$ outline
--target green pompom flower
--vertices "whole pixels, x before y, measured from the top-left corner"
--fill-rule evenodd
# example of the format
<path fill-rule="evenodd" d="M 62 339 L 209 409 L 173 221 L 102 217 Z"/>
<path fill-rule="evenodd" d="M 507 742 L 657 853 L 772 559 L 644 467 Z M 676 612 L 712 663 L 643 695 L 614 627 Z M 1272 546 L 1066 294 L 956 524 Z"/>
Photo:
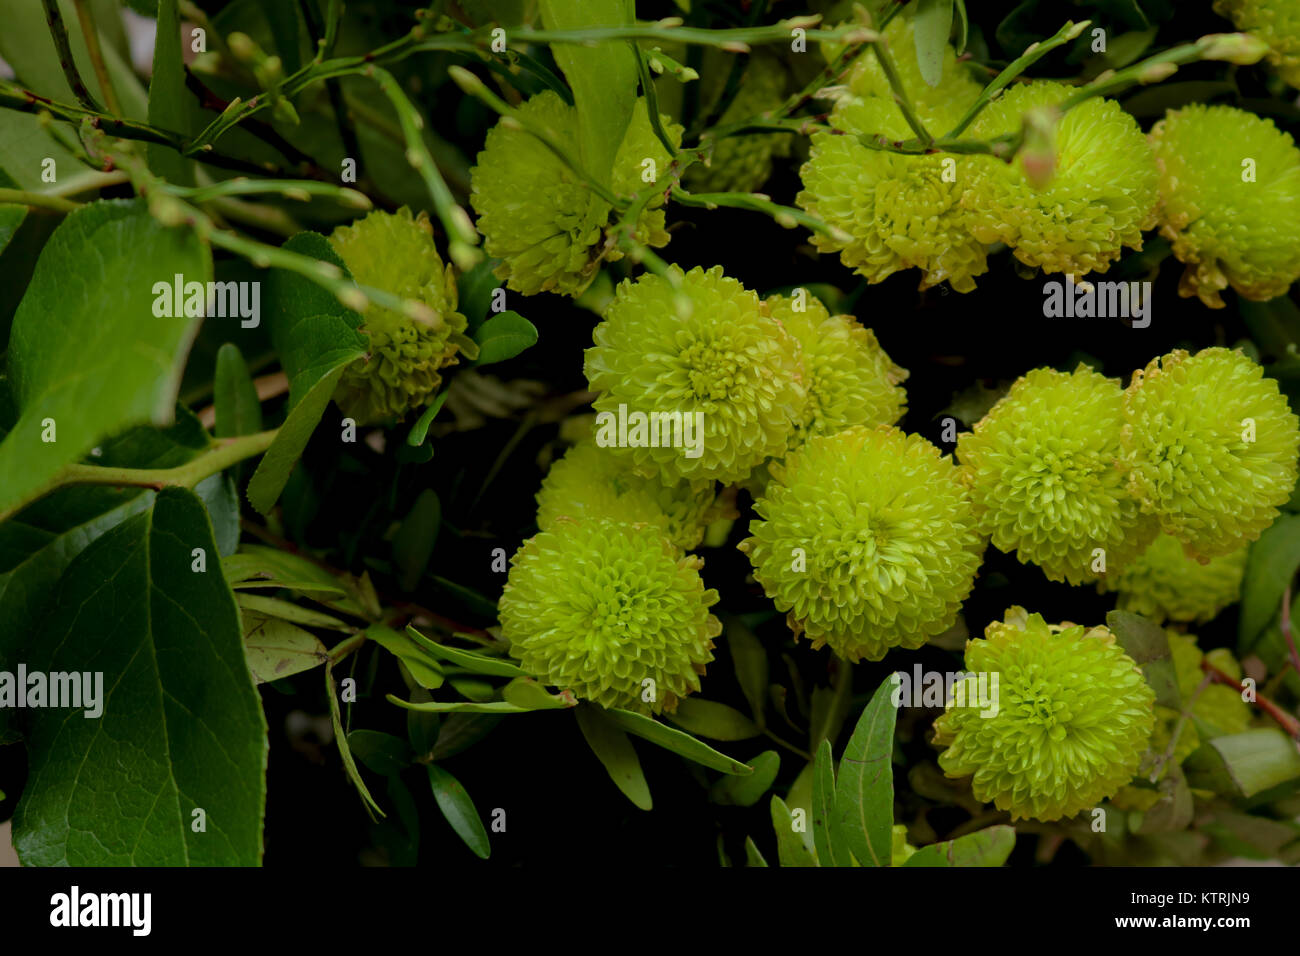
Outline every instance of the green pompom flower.
<path fill-rule="evenodd" d="M 1066 273 L 1077 279 L 1090 272 L 1105 272 L 1126 247 L 1141 249 L 1142 231 L 1155 227 L 1158 195 L 1158 172 L 1155 159 L 1136 120 L 1112 100 L 1095 98 L 1082 102 L 1056 121 L 1054 108 L 1075 90 L 1061 83 L 1037 81 L 1011 87 L 980 114 L 970 131 L 975 138 L 986 139 L 1020 131 L 1024 114 L 1035 116 L 1046 140 L 1042 149 L 1022 150 L 1010 164 L 989 156 L 970 157 L 964 202 L 971 211 L 973 235 L 985 243 L 1006 242 L 1020 261 L 1048 272 Z M 1042 189 L 1033 182 L 1047 180 Z"/>
<path fill-rule="evenodd" d="M 794 136 L 779 132 L 727 136 L 717 140 L 707 166 L 697 162 L 686 169 L 685 180 L 691 191 L 702 193 L 735 191 L 755 192 L 771 177 L 775 159 L 790 156 Z M 751 58 L 736 96 L 716 122 L 719 127 L 744 121 L 781 105 L 785 98 L 787 75 L 784 65 L 775 57 L 755 54 Z M 721 69 L 714 72 L 706 71 L 705 76 L 726 77 L 730 70 Z M 720 85 L 709 99 L 711 105 L 724 91 Z"/>
<path fill-rule="evenodd" d="M 1195 105 L 1171 112 L 1153 128 L 1149 138 L 1161 165 L 1161 233 L 1172 241 L 1174 254 L 1186 267 L 1179 290 L 1184 297 L 1198 296 L 1208 307 L 1224 307 L 1220 293 L 1230 285 L 1245 299 L 1265 300 L 1283 295 L 1300 276 L 1300 154 L 1291 135 L 1278 129 L 1271 120 L 1233 107 Z"/>
<path fill-rule="evenodd" d="M 804 412 L 789 440 L 791 449 L 799 447 L 811 436 L 833 433 L 855 425 L 893 425 L 905 414 L 907 397 L 901 383 L 907 379 L 908 371 L 896 365 L 881 347 L 872 330 L 862 327 L 852 315 L 831 315 L 822 301 L 804 292 L 798 297 L 774 295 L 764 301 L 771 315 L 797 340 L 801 350 L 807 394 Z"/>
<path fill-rule="evenodd" d="M 356 282 L 427 304 L 436 319 L 428 324 L 396 311 L 373 305 L 364 314 L 362 330 L 370 338 L 367 360 L 349 365 L 344 371 L 334 396 L 343 413 L 360 424 L 375 424 L 425 406 L 441 385 L 440 369 L 456 362 L 458 351 L 468 350 L 472 358 L 477 348 L 465 335 L 468 320 L 457 310 L 458 292 L 453 267 L 440 259 L 427 215 L 422 212 L 415 218 L 405 206 L 394 214 L 376 210 L 352 225 L 336 227 L 329 241 Z"/>
<path fill-rule="evenodd" d="M 843 263 L 876 284 L 898 271 L 916 267 L 922 271 L 922 289 L 947 281 L 958 292 L 974 290 L 974 278 L 987 270 L 985 245 L 970 234 L 970 213 L 962 204 L 965 157 L 938 155 L 907 155 L 869 148 L 858 136 L 879 137 L 901 142 L 915 136 L 895 102 L 892 90 L 873 51 L 866 51 L 856 60 L 846 93 L 835 106 L 829 122 L 838 132 L 818 131 L 811 139 L 810 157 L 800 171 L 804 188 L 795 199 L 800 206 L 839 231 L 836 235 L 814 234 L 811 242 L 823 253 L 839 252 Z M 885 30 L 902 83 L 913 102 L 918 116 L 932 133 L 940 134 L 953 127 L 979 95 L 979 87 L 946 47 L 941 83 L 932 89 L 922 80 L 917 64 L 910 20 L 898 16 Z"/>
<path fill-rule="evenodd" d="M 1157 532 L 1156 521 L 1142 514 L 1136 500 L 1128 494 L 1126 476 L 1120 467 L 1124 393 L 1118 383 L 1081 364 L 1072 374 L 1039 368 L 1020 378 L 988 414 L 958 440 L 957 453 L 982 530 L 1002 552 L 1015 552 L 1020 562 L 1038 564 L 1050 580 L 1077 583 L 1095 580 L 1102 568 L 1112 573 L 1139 555 Z M 1103 549 L 1104 565 L 1094 550 Z"/>
<path fill-rule="evenodd" d="M 1238 551 L 1270 525 L 1290 496 L 1297 477 L 1297 455 L 1300 450 L 1300 423 L 1273 379 L 1264 377 L 1262 367 L 1239 351 L 1212 347 L 1192 356 L 1180 349 L 1152 361 L 1145 370 L 1137 370 L 1125 394 L 1125 424 L 1122 435 L 1131 490 L 1146 512 L 1157 515 L 1164 531 L 1180 539 L 1190 557 L 1209 558 Z"/>
<path fill-rule="evenodd" d="M 1270 51 L 1267 56 L 1284 80 L 1292 86 L 1300 90 L 1300 5 L 1293 0 L 1214 0 L 1214 12 L 1230 19 L 1239 30 L 1251 32 L 1268 44 Z"/>
<path fill-rule="evenodd" d="M 983 638 L 967 641 L 964 666 L 967 673 L 997 675 L 997 713 L 987 717 L 987 709 L 958 705 L 955 697 L 935 724 L 935 743 L 947 747 L 938 759 L 948 777 L 971 777 L 975 797 L 1011 814 L 1011 818 L 1050 821 L 1070 817 L 1114 795 L 1134 777 L 1154 728 L 1154 694 L 1134 661 L 1122 651 L 1108 628 L 1045 624 L 1043 617 L 1013 606 L 1003 622 L 990 623 Z"/>
<path fill-rule="evenodd" d="M 502 260 L 494 273 L 512 289 L 528 295 L 545 290 L 577 297 L 587 288 L 604 261 L 622 258 L 616 244 L 607 234 L 614 210 L 573 173 L 569 167 L 533 134 L 512 124 L 499 123 L 489 132 L 471 175 L 471 200 L 488 254 Z M 628 195 L 656 186 L 642 181 L 644 159 L 653 159 L 656 177 L 664 179 L 671 159 L 653 131 L 644 99 L 638 99 L 609 176 L 614 195 Z M 551 142 L 571 157 L 580 155 L 577 111 L 548 89 L 530 98 L 517 110 L 524 124 L 546 131 Z M 669 242 L 664 223 L 662 190 L 658 190 L 636 221 L 635 239 L 658 248 Z M 674 143 L 680 142 L 682 128 L 663 121 Z"/>
<path fill-rule="evenodd" d="M 880 660 L 892 647 L 915 648 L 952 625 L 960 605 L 971 590 L 984 547 L 967 494 L 950 460 L 924 439 L 890 427 L 869 428 L 858 426 L 830 435 L 816 436 L 771 469 L 773 478 L 755 505 L 759 518 L 750 523 L 751 536 L 739 545 L 754 567 L 754 575 L 795 632 L 849 660 Z"/>
<path fill-rule="evenodd" d="M 601 520 L 563 521 L 529 539 L 514 556 L 499 605 L 503 637 L 510 642 L 510 654 L 540 680 L 603 706 L 657 713 L 674 710 L 680 698 L 699 689 L 699 679 L 712 658 L 713 639 L 721 633 L 721 623 L 708 610 L 719 598 L 717 591 L 705 588 L 699 573 L 701 558 L 682 555 L 658 527 Z"/>
<path fill-rule="evenodd" d="M 757 295 L 723 274 L 721 268 L 683 270 L 672 265 L 671 279 L 651 274 L 622 282 L 593 335 L 595 345 L 585 352 L 585 372 L 591 388 L 601 393 L 596 402 L 598 443 L 626 456 L 638 473 L 672 483 L 681 480 L 741 481 L 766 458 L 783 454 L 791 432 L 802 417 L 806 397 L 797 343 L 766 311 Z M 655 448 L 653 424 L 671 417 L 692 428 L 702 426 L 702 440 L 696 432 L 694 447 L 674 446 L 663 438 Z M 624 420 L 629 421 L 626 437 L 615 433 Z M 637 419 L 645 424 L 638 433 L 634 430 Z"/>
<path fill-rule="evenodd" d="M 538 508 L 537 523 L 541 531 L 555 530 L 564 517 L 576 520 L 607 519 L 632 524 L 657 525 L 676 546 L 685 551 L 699 546 L 708 525 L 717 517 L 736 516 L 718 500 L 711 483 L 665 485 L 657 479 L 639 476 L 631 471 L 627 459 L 597 445 L 594 438 L 586 438 L 568 451 L 563 458 L 552 465 L 537 495 Z"/>
<path fill-rule="evenodd" d="M 1210 620 L 1225 608 L 1239 601 L 1248 549 L 1243 548 L 1203 564 L 1187 556 L 1179 539 L 1161 533 L 1140 557 L 1116 574 L 1098 581 L 1098 590 L 1119 592 L 1118 607 L 1158 621 L 1201 622 Z"/>

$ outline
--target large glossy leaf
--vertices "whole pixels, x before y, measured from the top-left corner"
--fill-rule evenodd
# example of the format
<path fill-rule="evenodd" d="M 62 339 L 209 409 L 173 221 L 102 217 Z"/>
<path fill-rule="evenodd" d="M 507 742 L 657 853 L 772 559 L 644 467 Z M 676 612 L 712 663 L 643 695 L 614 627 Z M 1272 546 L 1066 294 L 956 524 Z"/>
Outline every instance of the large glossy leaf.
<path fill-rule="evenodd" d="M 182 273 L 187 281 L 209 281 L 211 274 L 210 254 L 189 229 L 165 229 L 150 216 L 143 200 L 94 202 L 69 214 L 47 243 L 14 318 L 8 356 L 19 419 L 0 445 L 0 512 L 31 500 L 62 467 L 86 455 L 100 440 L 141 423 L 165 424 L 172 418 L 184 357 L 200 319 L 155 317 L 153 285 Z M 47 441 L 49 419 L 54 421 L 54 441 Z"/>
<path fill-rule="evenodd" d="M 614 159 L 633 112 L 638 74 L 634 52 L 630 44 L 616 42 L 593 45 L 555 44 L 551 50 L 573 91 L 578 117 L 581 163 L 590 175 L 607 186 L 610 182 Z M 632 24 L 633 18 L 631 0 L 540 0 L 540 11 L 545 29 L 564 30 Z"/>
<path fill-rule="evenodd" d="M 217 563 L 211 528 L 201 503 L 187 490 L 167 489 L 159 493 L 148 510 L 132 516 L 91 544 L 65 571 L 30 666 L 48 672 L 87 672 L 103 674 L 102 714 L 97 720 L 51 708 L 31 710 L 29 732 L 30 777 L 15 815 L 15 845 L 27 865 L 256 865 L 261 858 L 261 827 L 265 796 L 266 730 L 259 700 L 244 658 L 237 608 Z M 206 570 L 196 570 L 194 548 L 208 555 Z"/>
<path fill-rule="evenodd" d="M 890 866 L 892 850 L 893 800 L 892 755 L 897 712 L 891 698 L 899 677 L 892 673 L 878 688 L 859 720 L 840 761 L 832 826 L 858 862 L 865 866 Z"/>
<path fill-rule="evenodd" d="M 464 788 L 454 776 L 437 764 L 428 764 L 428 774 L 435 799 L 444 816 L 457 834 L 476 855 L 486 860 L 491 853 L 486 831 L 472 800 Z"/>
<path fill-rule="evenodd" d="M 716 751 L 689 735 L 645 716 L 621 709 L 607 709 L 606 714 L 616 725 L 628 732 L 641 737 L 695 762 L 726 773 L 747 775 L 754 771 L 751 767 Z"/>
<path fill-rule="evenodd" d="M 1015 828 L 1005 825 L 998 825 L 963 836 L 951 841 L 946 841 L 921 848 L 903 864 L 909 867 L 958 867 L 962 866 L 995 867 L 1002 866 L 1014 848 L 1016 840 Z"/>
<path fill-rule="evenodd" d="M 362 316 L 341 304 L 337 298 L 303 276 L 275 268 L 268 274 L 263 302 L 273 342 L 290 383 L 289 412 L 277 436 L 250 481 L 247 491 L 248 500 L 262 513 L 268 513 L 283 490 L 293 468 L 325 411 L 345 367 L 365 355 L 368 339 L 359 330 Z M 346 271 L 342 262 L 324 236 L 306 231 L 285 242 L 284 249 L 331 263 Z"/>
<path fill-rule="evenodd" d="M 634 747 L 625 732 L 608 719 L 604 711 L 598 707 L 588 704 L 581 704 L 575 711 L 575 717 L 586 741 L 620 791 L 638 808 L 649 811 L 653 805 L 651 794 Z"/>

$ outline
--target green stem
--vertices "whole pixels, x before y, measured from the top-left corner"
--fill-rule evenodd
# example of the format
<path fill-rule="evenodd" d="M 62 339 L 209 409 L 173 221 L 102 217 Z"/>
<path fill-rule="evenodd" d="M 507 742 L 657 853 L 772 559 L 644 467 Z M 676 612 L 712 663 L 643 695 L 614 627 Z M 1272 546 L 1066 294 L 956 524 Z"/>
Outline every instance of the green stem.
<path fill-rule="evenodd" d="M 953 139 L 960 136 L 997 94 L 1047 53 L 1079 36 L 1091 21 L 1086 20 L 1076 24 L 1068 20 L 1049 40 L 1033 44 L 1018 58 L 1011 63 L 988 84 L 955 127 L 945 135 L 944 139 Z"/>
<path fill-rule="evenodd" d="M 788 742 L 768 728 L 762 728 L 762 734 L 781 746 L 811 763 L 813 759 L 812 755 L 800 748 Z"/>
<path fill-rule="evenodd" d="M 645 97 L 648 115 L 652 128 L 671 158 L 677 156 L 677 149 L 663 127 L 659 110 L 657 92 L 648 65 L 645 52 L 637 43 L 629 41 L 629 45 L 636 60 L 640 84 Z"/>
<path fill-rule="evenodd" d="M 76 99 L 88 109 L 99 112 L 100 108 L 83 82 L 76 65 L 65 24 L 57 0 L 42 0 L 49 28 L 64 75 Z"/>
<path fill-rule="evenodd" d="M 780 205 L 759 194 L 721 193 L 692 194 L 681 190 L 674 190 L 672 199 L 685 205 L 709 209 L 719 206 L 748 209 L 766 214 L 784 228 L 793 228 L 798 224 L 841 241 L 847 240 L 843 231 L 799 209 Z"/>
<path fill-rule="evenodd" d="M 46 209 L 62 213 L 68 213 L 78 208 L 81 204 L 62 198 L 37 192 L 16 189 L 0 188 L 0 203 L 11 203 Z"/>
<path fill-rule="evenodd" d="M 341 204 L 361 209 L 369 209 L 373 207 L 367 196 L 357 190 L 312 180 L 252 180 L 245 177 L 237 177 L 204 186 L 186 187 L 168 184 L 163 188 L 168 193 L 199 203 L 230 196 L 266 194 L 282 194 L 287 198 L 304 200 L 311 196 L 325 196 L 335 199 Z"/>
<path fill-rule="evenodd" d="M 894 98 L 909 126 L 927 148 L 933 145 L 934 139 L 922 122 L 900 77 L 889 53 L 886 41 L 881 36 L 873 44 L 875 54 L 894 94 Z"/>
<path fill-rule="evenodd" d="M 109 112 L 118 115 L 122 113 L 117 95 L 103 57 L 99 35 L 94 20 L 93 12 L 86 0 L 73 0 L 76 11 L 91 62 L 97 78 Z"/>
<path fill-rule="evenodd" d="M 476 248 L 479 238 L 471 220 L 463 207 L 456 203 L 425 143 L 422 134 L 423 120 L 392 74 L 379 67 L 372 67 L 370 72 L 393 106 L 406 141 L 406 160 L 422 177 L 433 201 L 434 207 L 448 235 L 450 257 L 462 271 L 469 271 L 483 259 L 483 253 Z"/>
<path fill-rule="evenodd" d="M 193 488 L 198 482 L 238 462 L 264 452 L 276 437 L 278 429 L 249 435 L 216 440 L 210 449 L 183 465 L 168 469 L 140 469 L 105 467 L 76 463 L 66 465 L 43 486 L 0 514 L 1 523 L 27 505 L 61 487 L 83 484 L 149 488 L 160 490 L 165 487 Z"/>

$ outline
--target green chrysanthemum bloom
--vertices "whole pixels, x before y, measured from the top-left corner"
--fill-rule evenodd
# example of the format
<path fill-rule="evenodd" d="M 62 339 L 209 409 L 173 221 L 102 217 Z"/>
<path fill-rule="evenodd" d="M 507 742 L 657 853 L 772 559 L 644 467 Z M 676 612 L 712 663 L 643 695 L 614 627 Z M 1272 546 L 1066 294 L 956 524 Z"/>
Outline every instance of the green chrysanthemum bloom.
<path fill-rule="evenodd" d="M 1153 127 L 1149 138 L 1161 165 L 1161 233 L 1172 241 L 1175 256 L 1187 265 L 1178 290 L 1186 298 L 1195 295 L 1212 308 L 1224 307 L 1220 292 L 1231 285 L 1243 298 L 1262 301 L 1283 295 L 1300 276 L 1300 154 L 1291 135 L 1276 128 L 1273 121 L 1233 107 L 1195 105 L 1171 112 Z"/>
<path fill-rule="evenodd" d="M 940 765 L 949 777 L 973 776 L 972 786 L 975 797 L 1011 814 L 1011 818 L 1050 821 L 1070 817 L 1112 796 L 1134 777 L 1154 728 L 1154 695 L 1135 662 L 1123 652 L 1108 628 L 1045 624 L 1043 617 L 1013 606 L 1003 622 L 990 623 L 983 638 L 966 642 L 965 671 L 998 675 L 998 710 L 994 716 L 980 716 L 987 711 L 950 702 L 947 710 L 935 723 L 935 743 L 948 748 L 939 756 Z"/>
<path fill-rule="evenodd" d="M 772 469 L 772 480 L 754 506 L 760 518 L 750 523 L 751 536 L 739 545 L 754 567 L 754 575 L 795 632 L 849 660 L 880 660 L 892 647 L 915 648 L 952 625 L 960 605 L 971 590 L 984 547 L 967 494 L 950 460 L 924 439 L 890 427 L 857 427 L 813 438 Z"/>
<path fill-rule="evenodd" d="M 632 524 L 657 525 L 681 550 L 691 550 L 699 545 L 709 523 L 728 509 L 720 506 L 711 483 L 665 485 L 657 479 L 639 476 L 631 471 L 627 459 L 599 446 L 593 438 L 587 438 L 576 445 L 551 467 L 537 495 L 538 508 L 537 523 L 541 531 L 555 530 L 562 517 L 576 520 L 607 519 Z"/>
<path fill-rule="evenodd" d="M 365 313 L 362 329 L 370 338 L 367 360 L 350 365 L 344 371 L 334 397 L 345 415 L 364 425 L 377 423 L 426 405 L 441 384 L 440 368 L 456 363 L 458 350 L 476 348 L 464 334 L 468 320 L 457 310 L 458 292 L 452 265 L 444 265 L 435 246 L 428 217 L 423 211 L 415 218 L 405 206 L 396 213 L 375 211 L 351 225 L 335 228 L 329 241 L 356 282 L 424 303 L 434 312 L 434 323 L 421 322 L 396 311 L 372 305 Z"/>
<path fill-rule="evenodd" d="M 721 633 L 721 624 L 708 610 L 718 599 L 717 591 L 705 588 L 698 571 L 703 562 L 697 556 L 683 556 L 658 527 L 601 520 L 558 521 L 552 530 L 535 535 L 515 554 L 499 605 L 503 637 L 510 642 L 510 654 L 542 681 L 604 706 L 647 712 L 673 711 L 681 697 L 699 689 L 699 679 L 712 659 L 713 638 Z M 647 687 L 654 690 L 652 703 L 642 700 Z"/>
<path fill-rule="evenodd" d="M 585 352 L 585 372 L 591 388 L 603 394 L 593 403 L 598 413 L 597 438 L 603 446 L 625 444 L 614 451 L 629 458 L 638 473 L 672 483 L 681 480 L 740 481 L 768 457 L 782 454 L 795 424 L 800 421 L 806 398 L 797 343 L 766 311 L 757 295 L 723 274 L 721 268 L 683 270 L 673 265 L 670 272 L 681 284 L 677 291 L 669 279 L 651 274 L 622 282 L 593 335 L 595 345 Z M 661 436 L 659 447 L 653 447 L 649 425 L 678 415 L 685 426 L 702 425 L 703 438 L 692 447 L 674 447 Z M 633 426 L 637 418 L 647 423 L 638 436 L 629 426 L 625 443 L 613 432 L 624 416 Z"/>
<path fill-rule="evenodd" d="M 515 126 L 499 123 L 489 132 L 471 175 L 472 201 L 488 254 L 503 260 L 494 273 L 512 289 L 525 294 L 552 291 L 576 297 L 590 284 L 603 261 L 621 258 L 621 254 L 606 234 L 614 210 L 574 174 L 565 163 L 532 134 Z M 652 130 L 644 100 L 639 98 L 610 173 L 614 195 L 628 195 L 651 186 L 642 181 L 644 159 L 653 159 L 658 177 L 665 176 L 671 159 Z M 580 155 L 577 111 L 549 89 L 530 98 L 518 109 L 523 122 L 549 132 L 550 141 L 571 156 Z M 656 248 L 666 245 L 669 237 L 664 229 L 663 196 L 655 195 L 636 222 L 635 239 Z M 683 129 L 664 120 L 666 129 L 676 144 Z"/>
<path fill-rule="evenodd" d="M 1227 649 L 1217 649 L 1206 653 L 1202 652 L 1193 636 L 1166 630 L 1179 690 L 1184 704 L 1192 700 L 1192 713 L 1198 725 L 1210 738 L 1243 732 L 1249 729 L 1252 721 L 1251 707 L 1241 698 L 1241 692 L 1222 683 L 1212 683 L 1198 691 L 1205 676 L 1201 666 L 1202 660 L 1208 658 L 1210 664 L 1239 682 L 1242 676 L 1241 666 Z"/>
<path fill-rule="evenodd" d="M 1181 540 L 1190 556 L 1203 559 L 1233 553 L 1255 539 L 1277 517 L 1279 507 L 1289 499 L 1297 477 L 1297 454 L 1300 449 L 1300 421 L 1291 411 L 1275 380 L 1264 377 L 1262 368 L 1239 351 L 1215 347 L 1192 356 L 1180 349 L 1152 361 L 1145 370 L 1137 370 L 1125 394 L 1125 424 L 1122 434 L 1131 490 L 1146 512 L 1157 514 L 1163 530 Z"/>
<path fill-rule="evenodd" d="M 686 168 L 686 183 L 692 191 L 702 193 L 734 191 L 756 192 L 771 176 L 775 159 L 790 156 L 794 137 L 783 133 L 759 133 L 724 137 L 716 142 L 708 165 L 697 163 Z M 787 75 L 784 65 L 774 57 L 755 54 L 746 70 L 742 84 L 733 101 L 717 121 L 718 127 L 738 123 L 780 106 L 784 99 Z M 727 76 L 727 70 L 704 75 Z M 720 88 L 715 92 L 719 97 L 724 90 Z"/>
<path fill-rule="evenodd" d="M 1232 20 L 1237 29 L 1254 34 L 1270 46 L 1268 58 L 1285 81 L 1300 90 L 1300 6 L 1293 0 L 1215 0 L 1214 7 L 1215 12 Z"/>
<path fill-rule="evenodd" d="M 1188 557 L 1178 539 L 1161 533 L 1138 558 L 1116 574 L 1098 581 L 1099 591 L 1118 591 L 1120 608 L 1160 621 L 1201 622 L 1210 620 L 1225 608 L 1239 600 L 1247 556 L 1246 547 L 1203 564 Z"/>
<path fill-rule="evenodd" d="M 1120 467 L 1124 393 L 1118 383 L 1082 364 L 1071 374 L 1040 367 L 1020 378 L 988 414 L 958 440 L 957 453 L 982 530 L 1002 552 L 1015 552 L 1020 562 L 1038 564 L 1050 580 L 1074 583 L 1095 580 L 1101 567 L 1113 572 L 1140 554 L 1156 533 L 1156 524 L 1127 492 L 1126 477 Z M 1104 549 L 1104 566 L 1093 552 Z"/>
<path fill-rule="evenodd" d="M 971 235 L 971 212 L 963 206 L 960 165 L 965 159 L 937 155 L 907 155 L 869 148 L 858 140 L 858 134 L 880 134 L 899 141 L 913 136 L 892 100 L 871 96 L 842 98 L 832 113 L 831 124 L 842 133 L 819 131 L 811 139 L 810 157 L 801 170 L 803 188 L 795 200 L 803 209 L 840 231 L 834 236 L 814 232 L 811 242 L 823 253 L 839 252 L 843 263 L 876 284 L 896 272 L 913 267 L 922 269 L 922 289 L 947 280 L 956 291 L 965 292 L 975 289 L 974 277 L 987 271 L 985 245 Z M 946 107 L 920 111 L 937 126 L 956 122 L 965 104 L 954 100 Z"/>
<path fill-rule="evenodd" d="M 971 211 L 974 237 L 988 243 L 1002 241 L 1011 246 L 1016 257 L 1030 266 L 1079 278 L 1088 272 L 1105 272 L 1125 247 L 1142 248 L 1142 231 L 1155 227 L 1158 195 L 1158 172 L 1155 159 L 1136 120 L 1111 99 L 1093 98 L 1069 110 L 1055 126 L 1050 161 L 1036 151 L 1021 151 L 1010 164 L 988 156 L 970 157 L 964 202 Z M 1055 82 L 1037 81 L 1012 87 L 982 112 L 970 131 L 975 138 L 987 139 L 1021 130 L 1023 114 L 1055 107 L 1075 90 Z M 1042 189 L 1031 184 L 1047 161 L 1053 169 L 1050 179 Z"/>
<path fill-rule="evenodd" d="M 854 425 L 893 425 L 905 414 L 907 397 L 901 384 L 908 376 L 908 371 L 896 365 L 882 349 L 872 330 L 862 327 L 852 315 L 831 315 L 823 302 L 807 293 L 803 297 L 772 296 L 764 301 L 770 313 L 800 344 L 808 397 L 803 414 L 790 440 L 790 448 L 796 448 L 813 435 L 830 434 Z"/>

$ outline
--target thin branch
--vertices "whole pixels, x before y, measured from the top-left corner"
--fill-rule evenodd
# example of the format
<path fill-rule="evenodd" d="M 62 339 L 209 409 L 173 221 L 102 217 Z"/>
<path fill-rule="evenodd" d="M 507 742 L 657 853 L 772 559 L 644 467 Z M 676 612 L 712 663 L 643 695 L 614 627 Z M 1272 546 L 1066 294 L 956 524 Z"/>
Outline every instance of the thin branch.
<path fill-rule="evenodd" d="M 76 99 L 84 106 L 92 111 L 101 112 L 101 108 L 90 93 L 79 74 L 70 44 L 67 28 L 58 5 L 58 0 L 42 0 L 49 28 L 64 75 Z"/>
<path fill-rule="evenodd" d="M 1300 721 L 1261 694 L 1255 693 L 1255 704 L 1273 719 L 1294 739 L 1300 740 Z M 1203 658 L 1201 662 L 1201 668 L 1218 682 L 1232 687 L 1243 693 L 1247 692 L 1247 687 Z"/>
<path fill-rule="evenodd" d="M 82 204 L 59 197 L 42 193 L 16 189 L 0 188 L 0 203 L 8 203 L 24 205 L 35 208 L 40 208 L 62 213 L 70 213 Z"/>
<path fill-rule="evenodd" d="M 103 57 L 99 35 L 91 8 L 86 0 L 73 0 L 82 33 L 86 43 L 89 56 L 109 112 L 118 115 L 122 113 L 117 95 Z"/>

